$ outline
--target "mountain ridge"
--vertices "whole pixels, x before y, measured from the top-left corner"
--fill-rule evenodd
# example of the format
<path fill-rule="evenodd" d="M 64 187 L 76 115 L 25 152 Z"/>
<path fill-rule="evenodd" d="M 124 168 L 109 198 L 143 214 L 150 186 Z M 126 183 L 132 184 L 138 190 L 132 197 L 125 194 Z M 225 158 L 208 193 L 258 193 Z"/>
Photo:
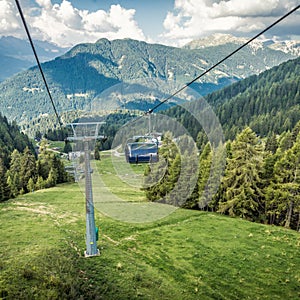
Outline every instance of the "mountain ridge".
<path fill-rule="evenodd" d="M 183 48 L 188 49 L 201 49 L 214 46 L 213 47 L 231 43 L 231 44 L 242 45 L 248 41 L 249 39 L 242 37 L 237 37 L 230 34 L 217 33 L 200 39 L 196 39 L 184 45 Z M 284 40 L 280 41 L 269 39 L 264 40 L 260 39 L 261 40 L 253 40 L 248 46 L 255 50 L 260 48 L 267 47 L 277 51 L 281 51 L 285 53 L 290 53 L 296 56 L 300 56 L 300 41 L 296 40 Z"/>
<path fill-rule="evenodd" d="M 95 102 L 98 109 L 115 109 L 119 107 L 137 109 L 144 111 L 192 80 L 226 55 L 236 49 L 236 45 L 231 43 L 203 49 L 189 49 L 170 47 L 158 44 L 151 44 L 130 39 L 110 41 L 106 39 L 101 39 L 94 43 L 86 43 L 77 45 L 63 55 L 42 64 L 45 75 L 52 94 L 59 111 L 76 110 L 88 110 L 94 109 Z M 33 67 L 28 70 L 20 73 L 0 84 L 0 94 L 1 112 L 20 123 L 25 122 L 41 115 L 51 113 L 52 109 L 37 67 Z M 257 74 L 295 56 L 265 47 L 254 52 L 248 48 L 242 50 L 232 58 L 213 70 L 199 81 L 195 82 L 192 87 L 199 97 L 253 74 Z M 175 104 L 185 102 L 188 97 L 184 96 L 171 99 Z"/>

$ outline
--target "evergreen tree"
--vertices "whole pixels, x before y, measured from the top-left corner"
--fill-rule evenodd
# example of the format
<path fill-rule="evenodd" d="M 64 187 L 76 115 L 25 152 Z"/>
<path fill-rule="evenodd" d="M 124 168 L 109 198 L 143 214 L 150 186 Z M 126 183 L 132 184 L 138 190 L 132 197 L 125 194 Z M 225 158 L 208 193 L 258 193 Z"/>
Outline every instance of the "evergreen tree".
<path fill-rule="evenodd" d="M 6 174 L 7 171 L 4 164 L 2 159 L 0 157 L 0 201 L 3 201 L 9 199 L 10 193 L 9 187 L 7 183 L 7 179 Z"/>
<path fill-rule="evenodd" d="M 46 182 L 46 187 L 52 187 L 56 185 L 58 177 L 57 170 L 53 168 L 51 168 L 47 179 Z"/>
<path fill-rule="evenodd" d="M 26 147 L 23 154 L 22 153 L 21 162 L 20 174 L 21 182 L 21 186 L 25 193 L 28 192 L 27 187 L 30 178 L 31 178 L 35 180 L 36 176 L 36 161 L 34 156 L 31 152 L 28 147 Z"/>
<path fill-rule="evenodd" d="M 187 202 L 186 207 L 191 208 L 204 208 L 205 206 L 205 196 L 203 195 L 210 173 L 211 166 L 212 160 L 212 152 L 211 147 L 209 141 L 205 146 L 199 158 L 199 165 L 198 178 L 196 186 L 193 193 Z"/>
<path fill-rule="evenodd" d="M 12 152 L 11 157 L 10 166 L 8 171 L 7 174 L 7 182 L 10 188 L 10 197 L 16 197 L 21 189 L 22 188 L 21 183 L 20 173 L 21 167 L 21 155 L 17 149 L 16 149 Z"/>
<path fill-rule="evenodd" d="M 298 121 L 298 122 L 294 127 L 292 131 L 292 138 L 293 142 L 296 142 L 297 139 L 300 135 L 299 136 L 300 130 L 300 121 Z"/>
<path fill-rule="evenodd" d="M 199 163 L 198 150 L 196 145 L 194 141 L 191 137 L 187 135 L 183 135 L 176 139 L 177 141 L 177 146 L 180 151 L 177 155 L 171 170 L 169 174 L 173 177 L 171 181 L 172 183 L 172 192 L 167 195 L 171 201 L 169 202 L 176 206 L 182 207 L 186 207 L 194 195 L 195 187 L 196 189 L 197 184 L 199 169 Z"/>
<path fill-rule="evenodd" d="M 279 146 L 280 150 L 283 152 L 289 149 L 293 146 L 294 140 L 293 134 L 289 131 L 285 132 L 283 132 L 280 137 Z"/>
<path fill-rule="evenodd" d="M 157 201 L 164 202 L 171 201 L 170 197 L 167 199 L 165 198 L 172 189 L 177 181 L 180 171 L 180 157 L 179 152 L 175 144 L 172 140 L 172 134 L 168 132 L 164 136 L 161 148 L 159 150 L 159 160 L 156 164 L 151 164 L 145 171 L 145 183 L 146 197 L 151 201 Z M 162 174 L 161 170 L 164 170 L 164 173 Z"/>
<path fill-rule="evenodd" d="M 17 196 L 15 195 L 18 195 L 19 191 L 15 188 L 13 181 L 10 175 L 9 176 L 9 172 L 8 170 L 6 174 L 7 178 L 7 184 L 10 192 L 9 197 L 9 198 L 13 198 Z"/>
<path fill-rule="evenodd" d="M 52 172 L 56 171 L 55 172 L 55 184 L 58 183 L 63 183 L 67 181 L 67 174 L 65 170 L 63 162 L 58 158 L 56 154 L 52 153 L 51 156 L 50 165 L 49 163 L 50 168 L 48 176 L 48 179 L 52 168 Z M 51 176 L 53 176 L 52 174 Z"/>
<path fill-rule="evenodd" d="M 276 135 L 273 132 L 272 134 L 268 136 L 266 143 L 265 148 L 266 151 L 270 151 L 272 154 L 276 154 L 275 153 L 278 147 L 278 143 Z"/>
<path fill-rule="evenodd" d="M 35 184 L 33 178 L 30 178 L 27 185 L 27 189 L 29 192 L 33 192 L 35 187 Z"/>
<path fill-rule="evenodd" d="M 228 159 L 227 169 L 224 177 L 222 181 L 222 187 L 221 187 L 225 194 L 223 199 L 219 204 L 219 212 L 223 213 L 227 213 L 232 216 L 237 216 L 249 219 L 250 220 L 258 220 L 261 212 L 264 212 L 263 201 L 264 196 L 261 187 L 261 180 L 260 175 L 262 163 L 262 149 L 257 138 L 255 133 L 248 127 L 239 134 L 234 142 L 232 142 L 232 158 Z"/>
<path fill-rule="evenodd" d="M 47 179 L 51 168 L 51 162 L 52 158 L 51 157 L 53 154 L 48 151 L 48 143 L 46 139 L 44 139 L 40 142 L 39 153 L 36 168 L 37 168 L 37 172 L 38 176 L 40 176 L 45 180 Z"/>
<path fill-rule="evenodd" d="M 46 186 L 46 182 L 43 178 L 42 176 L 38 176 L 35 187 L 36 187 L 37 190 L 40 190 L 45 188 Z"/>
<path fill-rule="evenodd" d="M 270 215 L 275 212 L 277 218 L 276 222 L 290 229 L 293 217 L 298 219 L 297 223 L 299 224 L 300 200 L 300 142 L 298 139 L 292 148 L 287 150 L 283 155 L 276 163 L 274 169 L 275 177 L 275 181 L 273 185 L 269 187 L 268 192 L 269 205 L 268 209 Z"/>
<path fill-rule="evenodd" d="M 184 206 L 189 208 L 192 204 L 192 198 L 198 197 L 195 190 L 198 174 L 198 162 L 197 149 L 192 138 L 186 135 L 176 138 L 176 145 L 170 133 L 166 133 L 163 140 L 162 146 L 159 150 L 159 161 L 154 164 L 150 164 L 145 171 L 145 188 L 147 198 L 152 201 L 158 201 L 180 207 Z"/>

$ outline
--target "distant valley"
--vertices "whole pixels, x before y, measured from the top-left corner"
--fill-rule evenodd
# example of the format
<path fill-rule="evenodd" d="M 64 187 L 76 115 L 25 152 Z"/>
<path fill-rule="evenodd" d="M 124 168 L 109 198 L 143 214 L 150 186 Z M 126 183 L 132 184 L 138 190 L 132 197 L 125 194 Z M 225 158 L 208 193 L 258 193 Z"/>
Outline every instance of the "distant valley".
<path fill-rule="evenodd" d="M 0 59 L 1 63 L 0 70 L 0 82 L 14 75 L 19 72 L 27 69 L 32 66 L 36 65 L 36 61 L 32 50 L 29 41 L 20 39 L 10 36 L 7 37 L 3 36 L 0 39 Z M 65 48 L 61 48 L 53 44 L 45 42 L 39 41 L 34 41 L 35 48 L 41 62 L 45 62 L 65 53 L 68 50 Z"/>

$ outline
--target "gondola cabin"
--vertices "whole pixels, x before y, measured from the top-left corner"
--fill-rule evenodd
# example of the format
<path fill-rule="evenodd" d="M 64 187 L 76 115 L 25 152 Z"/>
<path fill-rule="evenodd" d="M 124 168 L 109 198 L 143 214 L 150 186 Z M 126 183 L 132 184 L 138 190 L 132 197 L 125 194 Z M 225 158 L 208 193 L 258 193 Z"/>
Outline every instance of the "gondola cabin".
<path fill-rule="evenodd" d="M 127 142 L 125 150 L 126 161 L 129 163 L 142 163 L 157 162 L 158 160 L 158 144 L 157 140 L 152 138 L 148 138 L 138 137 L 139 138 L 134 138 L 132 142 Z M 144 141 L 140 141 L 143 140 L 144 138 Z"/>

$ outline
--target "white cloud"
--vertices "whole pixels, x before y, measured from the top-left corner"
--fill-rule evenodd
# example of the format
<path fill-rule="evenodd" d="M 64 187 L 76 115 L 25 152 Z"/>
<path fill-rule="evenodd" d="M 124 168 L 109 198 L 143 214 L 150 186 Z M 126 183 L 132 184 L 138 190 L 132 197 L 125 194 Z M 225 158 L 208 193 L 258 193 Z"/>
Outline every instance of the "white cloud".
<path fill-rule="evenodd" d="M 98 39 L 104 37 L 109 39 L 126 38 L 145 40 L 145 37 L 134 18 L 136 10 L 132 9 L 127 10 L 119 5 L 112 5 L 108 12 L 101 10 L 94 12 L 90 12 L 86 10 L 80 10 L 72 6 L 71 1 L 63 0 L 61 4 L 52 4 L 51 0 L 35 0 L 37 7 L 22 7 L 26 21 L 33 38 L 53 42 L 61 46 L 70 46 L 84 42 L 94 42 Z M 0 0 L 0 35 L 11 35 L 19 37 L 25 37 L 25 33 L 19 17 L 14 3 L 10 0 Z"/>
<path fill-rule="evenodd" d="M 275 19 L 297 6 L 298 1 L 294 0 L 225 0 L 218 1 L 210 0 L 175 0 L 174 9 L 172 12 L 168 12 L 164 22 L 165 31 L 161 36 L 162 40 L 168 40 L 168 43 L 175 45 L 181 45 L 190 40 L 206 36 L 216 32 L 223 33 L 227 33 L 239 35 L 252 35 L 263 29 L 272 23 Z M 300 15 L 295 13 L 285 20 L 285 25 L 278 25 L 277 28 L 281 26 L 288 28 L 287 23 L 293 23 L 295 18 Z M 290 31 L 290 35 L 295 34 Z"/>
<path fill-rule="evenodd" d="M 11 33 L 12 31 L 15 32 L 20 28 L 19 22 L 19 18 L 16 15 L 16 11 L 15 4 L 11 1 L 4 0 L 0 0 L 0 34 L 3 35 L 7 35 Z"/>
<path fill-rule="evenodd" d="M 51 9 L 52 5 L 51 0 L 36 0 L 36 2 L 38 5 L 47 9 Z"/>
<path fill-rule="evenodd" d="M 218 3 L 213 3 L 212 6 L 215 11 L 215 17 L 221 17 L 234 16 L 247 17 L 251 16 L 252 17 L 264 16 L 277 15 L 281 13 L 280 8 L 282 7 L 283 1 L 281 2 L 278 0 L 263 0 L 265 1 L 257 0 L 245 1 L 233 0 L 228 1 L 222 1 Z"/>
<path fill-rule="evenodd" d="M 119 5 L 112 5 L 108 11 L 100 10 L 92 12 L 75 8 L 70 1 L 64 0 L 59 4 L 55 4 L 50 0 L 20 0 L 26 20 L 33 38 L 50 41 L 62 46 L 72 46 L 79 43 L 88 42 L 94 42 L 98 39 L 104 37 L 109 39 L 126 38 L 159 42 L 170 45 L 179 46 L 191 40 L 209 35 L 216 32 L 221 33 L 229 33 L 235 35 L 252 36 L 289 10 L 299 4 L 299 0 L 175 0 L 173 10 L 166 13 L 166 17 L 163 24 L 164 30 L 160 37 L 145 37 L 141 29 L 135 20 L 135 9 L 124 9 Z M 25 32 L 16 8 L 15 1 L 9 0 L 0 0 L 0 35 L 11 35 L 26 38 Z M 292 15 L 273 30 L 272 35 L 285 36 L 299 36 L 299 12 Z M 150 17 L 156 22 L 155 15 Z"/>

